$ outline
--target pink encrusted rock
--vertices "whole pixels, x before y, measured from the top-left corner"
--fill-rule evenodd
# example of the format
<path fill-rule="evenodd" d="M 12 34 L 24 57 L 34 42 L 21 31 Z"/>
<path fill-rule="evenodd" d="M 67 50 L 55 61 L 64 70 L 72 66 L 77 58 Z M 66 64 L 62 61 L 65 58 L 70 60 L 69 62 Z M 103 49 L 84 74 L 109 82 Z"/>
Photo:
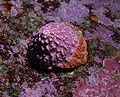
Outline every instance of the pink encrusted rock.
<path fill-rule="evenodd" d="M 29 62 L 33 64 L 36 64 L 41 67 L 48 67 L 46 68 L 51 69 L 54 67 L 60 67 L 64 68 L 75 67 L 74 65 L 78 63 L 84 64 L 86 61 L 86 57 L 87 53 L 86 48 L 87 50 L 87 45 L 82 35 L 82 32 L 77 29 L 70 24 L 62 22 L 58 22 L 60 23 L 51 23 L 47 24 L 39 29 L 37 33 L 32 37 L 30 42 L 29 43 L 28 48 L 28 52 L 27 54 Z"/>
<path fill-rule="evenodd" d="M 85 79 L 80 78 L 80 80 L 77 84 L 77 89 L 75 90 L 74 97 L 119 97 L 120 95 L 120 57 L 116 57 L 114 58 L 108 59 L 110 58 L 105 59 L 103 63 L 103 67 L 97 70 L 96 68 L 90 68 L 89 72 L 90 74 L 90 76 L 89 76 L 87 81 L 83 80 Z"/>

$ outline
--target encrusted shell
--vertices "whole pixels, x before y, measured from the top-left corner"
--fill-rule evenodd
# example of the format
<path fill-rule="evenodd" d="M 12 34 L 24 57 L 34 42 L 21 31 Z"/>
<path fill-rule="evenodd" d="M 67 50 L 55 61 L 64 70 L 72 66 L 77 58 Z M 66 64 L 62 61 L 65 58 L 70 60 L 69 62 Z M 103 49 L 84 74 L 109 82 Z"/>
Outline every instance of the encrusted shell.
<path fill-rule="evenodd" d="M 41 28 L 39 30 L 31 39 L 30 43 L 28 45 L 28 54 L 27 52 L 28 59 L 30 62 L 31 63 L 34 65 L 34 64 L 42 68 L 43 67 L 50 69 L 57 67 L 64 68 L 73 68 L 81 64 L 85 64 L 87 61 L 87 44 L 83 36 L 81 31 L 75 27 L 68 23 L 60 22 L 58 23 L 51 23 L 47 24 Z"/>

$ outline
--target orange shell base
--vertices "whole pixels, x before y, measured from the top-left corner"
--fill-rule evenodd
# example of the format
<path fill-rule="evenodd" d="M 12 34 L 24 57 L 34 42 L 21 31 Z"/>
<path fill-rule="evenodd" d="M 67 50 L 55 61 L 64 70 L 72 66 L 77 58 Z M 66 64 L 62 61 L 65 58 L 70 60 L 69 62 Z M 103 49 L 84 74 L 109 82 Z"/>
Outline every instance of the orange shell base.
<path fill-rule="evenodd" d="M 85 64 L 87 61 L 87 44 L 83 36 L 81 31 L 80 30 L 79 32 L 77 28 L 77 33 L 79 38 L 79 44 L 75 52 L 70 60 L 66 63 L 62 65 L 61 64 L 61 68 L 73 68 L 79 66 L 81 64 Z M 74 30 L 76 30 L 75 27 Z"/>

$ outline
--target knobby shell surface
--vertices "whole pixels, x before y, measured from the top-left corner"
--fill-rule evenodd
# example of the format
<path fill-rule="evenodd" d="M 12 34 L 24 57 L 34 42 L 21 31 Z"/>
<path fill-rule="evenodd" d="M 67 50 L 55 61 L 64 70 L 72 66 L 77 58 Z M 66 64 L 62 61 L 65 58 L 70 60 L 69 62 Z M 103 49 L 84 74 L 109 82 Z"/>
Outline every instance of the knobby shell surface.
<path fill-rule="evenodd" d="M 31 40 L 28 45 L 28 54 L 27 52 L 28 59 L 31 64 L 36 64 L 42 68 L 43 67 L 50 69 L 55 68 L 53 67 L 68 68 L 73 68 L 79 65 L 80 64 L 85 64 L 87 61 L 87 44 L 83 36 L 81 31 L 79 31 L 79 29 L 68 23 L 63 22 L 59 22 L 57 23 L 51 23 L 47 24 L 39 29 L 39 30 L 31 39 Z"/>

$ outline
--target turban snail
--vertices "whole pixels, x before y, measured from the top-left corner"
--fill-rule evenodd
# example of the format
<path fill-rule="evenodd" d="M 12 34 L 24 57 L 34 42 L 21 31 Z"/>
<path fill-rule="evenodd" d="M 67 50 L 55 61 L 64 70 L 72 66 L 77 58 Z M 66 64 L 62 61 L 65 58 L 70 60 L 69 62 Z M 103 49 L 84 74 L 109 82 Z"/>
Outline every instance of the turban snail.
<path fill-rule="evenodd" d="M 27 56 L 30 63 L 35 64 L 41 68 L 43 67 L 44 68 L 51 69 L 56 67 L 65 68 L 72 68 L 76 67 L 81 64 L 85 64 L 87 61 L 87 44 L 83 36 L 81 31 L 76 27 L 75 27 L 71 24 L 63 22 L 60 22 L 56 23 L 49 23 L 42 27 L 37 31 L 35 35 L 32 36 L 28 45 Z"/>

